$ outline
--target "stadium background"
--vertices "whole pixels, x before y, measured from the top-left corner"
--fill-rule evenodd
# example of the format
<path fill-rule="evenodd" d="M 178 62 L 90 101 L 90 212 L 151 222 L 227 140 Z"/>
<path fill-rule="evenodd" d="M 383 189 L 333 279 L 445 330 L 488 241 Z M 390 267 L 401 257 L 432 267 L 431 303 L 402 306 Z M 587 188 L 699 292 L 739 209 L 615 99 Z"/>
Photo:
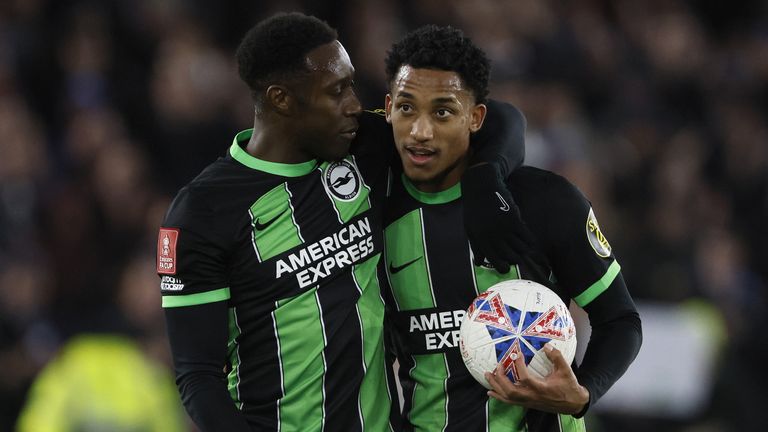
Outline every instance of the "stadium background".
<path fill-rule="evenodd" d="M 322 17 L 336 27 L 357 68 L 357 87 L 366 108 L 381 106 L 384 92 L 383 57 L 388 46 L 408 30 L 425 23 L 451 24 L 463 29 L 493 59 L 492 96 L 518 105 L 528 117 L 527 162 L 566 175 L 591 198 L 604 232 L 618 254 L 630 289 L 644 313 L 645 345 L 630 373 L 592 412 L 587 421 L 592 431 L 719 431 L 759 429 L 766 401 L 766 333 L 768 268 L 764 246 L 768 237 L 768 10 L 766 2 L 543 0 L 302 1 L 124 0 L 95 1 L 3 0 L 0 4 L 0 430 L 12 430 L 35 377 L 73 335 L 95 332 L 129 335 L 152 361 L 169 365 L 154 259 L 157 226 L 174 191 L 225 150 L 236 132 L 251 126 L 252 112 L 246 87 L 237 78 L 233 54 L 239 39 L 254 22 L 279 10 L 301 10 Z M 77 384 L 68 390 L 85 400 L 88 392 Z"/>

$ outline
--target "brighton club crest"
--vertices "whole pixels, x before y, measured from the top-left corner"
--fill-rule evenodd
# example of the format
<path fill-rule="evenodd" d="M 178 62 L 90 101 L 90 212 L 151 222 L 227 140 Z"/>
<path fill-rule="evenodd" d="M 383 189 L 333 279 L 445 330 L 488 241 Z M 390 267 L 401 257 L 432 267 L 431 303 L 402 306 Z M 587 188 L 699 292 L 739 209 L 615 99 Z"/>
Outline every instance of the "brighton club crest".
<path fill-rule="evenodd" d="M 325 171 L 323 180 L 327 190 L 336 198 L 342 201 L 352 201 L 359 194 L 362 184 L 360 175 L 355 164 L 345 159 L 329 164 Z"/>

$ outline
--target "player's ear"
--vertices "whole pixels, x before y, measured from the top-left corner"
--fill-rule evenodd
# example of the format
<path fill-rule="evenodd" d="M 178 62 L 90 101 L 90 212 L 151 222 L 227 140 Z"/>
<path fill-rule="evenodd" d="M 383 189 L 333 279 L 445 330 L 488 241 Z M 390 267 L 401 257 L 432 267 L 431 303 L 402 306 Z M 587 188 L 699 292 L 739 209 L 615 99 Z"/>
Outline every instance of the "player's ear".
<path fill-rule="evenodd" d="M 390 94 L 388 92 L 385 97 L 385 116 L 387 123 L 391 123 L 391 116 L 392 102 L 392 98 Z"/>
<path fill-rule="evenodd" d="M 484 104 L 477 104 L 471 109 L 470 116 L 470 122 L 469 127 L 471 133 L 477 132 L 481 128 L 487 113 L 487 106 Z"/>
<path fill-rule="evenodd" d="M 289 90 L 285 86 L 279 85 L 270 85 L 265 92 L 265 102 L 275 110 L 275 111 L 286 114 L 292 110 L 293 100 L 294 99 Z"/>

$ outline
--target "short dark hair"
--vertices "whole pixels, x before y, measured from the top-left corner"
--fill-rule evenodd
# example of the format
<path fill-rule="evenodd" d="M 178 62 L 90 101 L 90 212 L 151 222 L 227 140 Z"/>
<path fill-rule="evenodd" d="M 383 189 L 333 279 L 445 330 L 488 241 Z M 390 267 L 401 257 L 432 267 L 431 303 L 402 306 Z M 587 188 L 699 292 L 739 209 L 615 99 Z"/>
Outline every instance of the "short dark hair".
<path fill-rule="evenodd" d="M 473 44 L 469 38 L 464 36 L 462 31 L 449 26 L 426 25 L 409 33 L 389 50 L 385 59 L 387 82 L 391 85 L 400 68 L 405 64 L 415 68 L 433 69 L 456 72 L 465 84 L 472 91 L 477 103 L 485 102 L 488 92 L 488 83 L 490 72 L 490 62 L 485 53 Z"/>
<path fill-rule="evenodd" d="M 279 13 L 258 23 L 247 32 L 236 51 L 239 75 L 250 89 L 255 102 L 259 103 L 262 92 L 273 82 L 282 78 L 289 78 L 293 75 L 306 71 L 305 56 L 314 49 L 337 39 L 337 32 L 325 22 L 313 16 L 293 12 L 291 13 Z"/>

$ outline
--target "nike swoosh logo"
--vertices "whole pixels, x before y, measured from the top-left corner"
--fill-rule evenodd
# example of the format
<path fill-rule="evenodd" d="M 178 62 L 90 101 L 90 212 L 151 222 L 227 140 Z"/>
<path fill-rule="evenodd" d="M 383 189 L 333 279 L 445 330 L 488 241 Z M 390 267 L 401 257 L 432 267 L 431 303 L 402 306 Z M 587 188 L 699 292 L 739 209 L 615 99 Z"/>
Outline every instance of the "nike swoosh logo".
<path fill-rule="evenodd" d="M 267 221 L 263 223 L 260 223 L 258 217 L 254 222 L 254 226 L 255 230 L 260 231 L 264 230 L 277 220 L 280 216 L 288 210 L 284 209 L 283 211 L 274 217 Z"/>
<path fill-rule="evenodd" d="M 392 262 L 390 262 L 390 264 L 389 269 L 391 274 L 395 274 L 401 271 L 412 264 L 421 259 L 421 257 L 417 257 L 419 258 L 414 259 L 399 266 L 394 266 Z"/>
<path fill-rule="evenodd" d="M 496 195 L 502 204 L 503 205 L 499 207 L 499 209 L 505 212 L 509 211 L 510 210 L 510 206 L 509 205 L 504 199 L 499 192 L 495 192 Z"/>

